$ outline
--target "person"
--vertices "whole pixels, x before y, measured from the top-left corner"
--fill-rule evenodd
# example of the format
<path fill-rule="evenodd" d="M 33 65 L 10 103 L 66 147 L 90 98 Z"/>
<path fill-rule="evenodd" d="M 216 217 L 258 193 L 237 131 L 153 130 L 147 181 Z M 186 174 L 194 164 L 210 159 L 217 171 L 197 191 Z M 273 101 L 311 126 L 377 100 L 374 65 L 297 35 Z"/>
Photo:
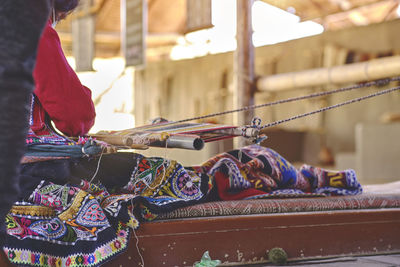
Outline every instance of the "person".
<path fill-rule="evenodd" d="M 78 0 L 52 0 L 52 12 L 39 14 L 39 10 L 44 7 L 42 1 L 27 5 L 31 9 L 21 14 L 25 2 L 21 0 L 6 0 L 6 4 L 0 4 L 2 26 L 17 29 L 16 36 L 18 40 L 9 41 L 6 35 L 2 35 L 2 49 L 9 54 L 2 54 L 2 67 L 10 63 L 22 63 L 18 65 L 13 64 L 4 72 L 0 69 L 2 81 L 1 86 L 9 91 L 23 89 L 25 94 L 10 98 L 1 98 L 2 107 L 10 110 L 1 114 L 8 121 L 25 127 L 25 131 L 12 132 L 12 138 L 21 139 L 19 146 L 14 142 L 4 145 L 7 157 L 20 161 L 17 155 L 23 156 L 24 137 L 27 147 L 17 176 L 17 165 L 7 166 L 11 159 L 3 163 L 1 197 L 10 197 L 2 202 L 2 214 L 7 230 L 2 243 L 3 250 L 11 263 L 18 265 L 45 266 L 98 266 L 126 250 L 128 241 L 128 227 L 134 227 L 135 223 L 122 200 L 100 205 L 100 198 L 104 199 L 110 195 L 94 184 L 84 191 L 78 187 L 65 184 L 71 182 L 72 170 L 76 164 L 77 176 L 84 178 L 80 173 L 80 159 L 63 156 L 54 156 L 53 149 L 60 147 L 57 151 L 63 150 L 78 152 L 70 148 L 79 148 L 80 154 L 87 153 L 79 143 L 72 140 L 66 136 L 80 136 L 86 134 L 94 123 L 95 113 L 90 90 L 81 84 L 76 74 L 68 64 L 63 53 L 58 35 L 52 26 L 71 12 L 78 4 Z M 42 26 L 47 22 L 40 38 L 35 69 L 33 60 L 40 36 L 39 24 L 33 16 L 44 16 Z M 17 128 L 4 123 L 3 128 L 7 135 L 0 140 L 5 143 L 11 140 L 9 131 Z M 19 179 L 20 193 L 18 198 L 18 180 L 9 181 L 14 169 L 14 175 Z M 89 165 L 97 163 L 90 159 L 82 159 L 82 166 L 86 160 Z M 15 116 L 12 121 L 6 116 L 11 110 Z M 33 82 L 34 76 L 35 86 L 32 96 Z M 27 16 L 25 20 L 20 15 Z M 120 206 L 114 207 L 114 202 Z M 43 149 L 47 150 L 43 156 Z M 10 16 L 15 16 L 13 21 Z"/>
<path fill-rule="evenodd" d="M 77 75 L 68 62 L 64 54 L 58 34 L 54 28 L 58 21 L 64 18 L 78 6 L 79 0 L 54 0 L 51 13 L 44 28 L 39 44 L 37 61 L 33 74 L 35 82 L 35 88 L 31 98 L 29 123 L 30 127 L 26 139 L 28 149 L 23 161 L 21 177 L 25 181 L 21 184 L 24 192 L 30 192 L 39 182 L 34 178 L 54 172 L 61 174 L 70 162 L 65 161 L 57 161 L 43 162 L 47 159 L 66 158 L 60 157 L 37 156 L 37 151 L 30 152 L 36 148 L 48 149 L 55 145 L 64 149 L 76 143 L 66 137 L 84 136 L 94 124 L 96 114 L 91 95 L 91 90 L 82 84 Z M 52 181 L 66 183 L 66 180 Z"/>
<path fill-rule="evenodd" d="M 69 1 L 63 0 L 64 1 L 55 0 L 54 5 L 53 12 L 45 28 L 40 41 L 36 66 L 34 70 L 34 77 L 36 86 L 34 91 L 33 108 L 33 113 L 31 125 L 31 130 L 39 136 L 48 135 L 48 120 L 47 115 L 54 123 L 56 128 L 66 136 L 80 136 L 85 135 L 94 124 L 95 115 L 95 111 L 93 103 L 91 99 L 91 90 L 82 85 L 78 77 L 65 58 L 57 32 L 52 26 L 74 9 L 78 4 L 78 0 Z"/>
<path fill-rule="evenodd" d="M 28 127 L 27 118 L 29 114 L 29 97 L 34 87 L 34 83 L 32 75 L 35 62 L 38 43 L 41 32 L 49 13 L 49 5 L 48 0 L 31 1 L 15 0 L 3 0 L 0 4 L 0 24 L 2 28 L 2 32 L 0 36 L 0 90 L 1 94 L 0 101 L 0 145 L 2 152 L 0 159 L 0 169 L 2 170 L 0 176 L 0 217 L 3 219 L 10 209 L 12 205 L 17 199 L 20 192 L 19 187 L 19 179 L 18 166 L 23 155 L 25 146 L 24 142 Z M 0 241 L 2 245 L 5 240 L 5 227 L 4 220 L 0 221 Z"/>
<path fill-rule="evenodd" d="M 77 4 L 77 0 L 60 0 L 61 5 L 55 0 L 54 10 L 40 40 L 36 67 L 34 73 L 36 84 L 31 107 L 30 129 L 26 139 L 28 148 L 21 166 L 21 199 L 16 202 L 6 217 L 8 235 L 3 249 L 12 263 L 35 266 L 39 265 L 60 266 L 68 265 L 99 266 L 126 250 L 131 232 L 138 227 L 139 221 L 156 219 L 157 215 L 182 207 L 206 201 L 263 198 L 282 194 L 298 196 L 302 194 L 329 195 L 359 194 L 362 190 L 353 170 L 334 172 L 306 165 L 298 170 L 275 151 L 258 145 L 252 145 L 217 155 L 199 166 L 186 167 L 174 160 L 156 157 L 148 157 L 135 153 L 125 153 L 103 154 L 105 144 L 99 143 L 85 136 L 94 122 L 95 113 L 89 89 L 83 86 L 66 61 L 56 32 L 50 25 L 73 10 Z M 90 154 L 87 144 L 102 148 Z M 61 134 L 52 128 L 51 120 Z M 68 137 L 81 137 L 76 141 Z"/>

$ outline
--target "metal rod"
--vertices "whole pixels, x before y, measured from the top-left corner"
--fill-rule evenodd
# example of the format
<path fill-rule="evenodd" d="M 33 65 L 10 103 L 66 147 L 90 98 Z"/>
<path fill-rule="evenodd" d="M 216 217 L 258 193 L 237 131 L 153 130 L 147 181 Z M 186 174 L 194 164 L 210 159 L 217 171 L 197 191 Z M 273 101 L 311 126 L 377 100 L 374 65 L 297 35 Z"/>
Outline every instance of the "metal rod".
<path fill-rule="evenodd" d="M 204 140 L 202 140 L 199 136 L 191 135 L 171 135 L 165 140 L 158 140 L 150 143 L 149 146 L 152 147 L 158 147 L 177 148 L 193 150 L 201 150 L 204 146 Z"/>

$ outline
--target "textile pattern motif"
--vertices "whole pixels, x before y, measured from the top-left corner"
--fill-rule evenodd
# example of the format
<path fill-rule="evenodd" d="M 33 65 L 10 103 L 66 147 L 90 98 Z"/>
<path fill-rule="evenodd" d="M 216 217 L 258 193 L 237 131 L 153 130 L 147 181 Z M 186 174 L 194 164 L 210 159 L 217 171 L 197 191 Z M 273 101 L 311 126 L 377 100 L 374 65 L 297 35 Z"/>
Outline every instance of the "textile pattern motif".
<path fill-rule="evenodd" d="M 186 167 L 174 160 L 136 155 L 128 171 L 126 183 L 111 195 L 103 185 L 82 181 L 81 186 L 59 185 L 43 181 L 25 202 L 16 203 L 7 216 L 7 238 L 4 250 L 12 263 L 24 265 L 39 266 L 98 266 L 120 253 L 126 248 L 131 228 L 136 229 L 139 225 L 139 220 L 154 220 L 159 216 L 178 209 L 203 203 L 207 200 L 226 200 L 261 201 L 266 198 L 293 197 L 302 197 L 342 195 L 356 195 L 363 192 L 353 170 L 335 171 L 304 165 L 298 170 L 276 152 L 270 149 L 256 145 L 252 145 L 217 155 L 200 166 Z M 241 208 L 236 211 L 228 209 L 227 214 L 240 214 L 249 207 L 243 207 L 238 204 Z M 187 208 L 190 213 L 195 209 Z M 206 203 L 211 207 L 217 205 Z"/>
<path fill-rule="evenodd" d="M 90 253 L 77 253 L 66 256 L 56 256 L 53 254 L 43 253 L 43 251 L 17 248 L 4 247 L 4 251 L 10 261 L 15 264 L 26 266 L 65 266 L 99 266 L 112 257 L 120 253 L 126 249 L 129 238 L 128 231 L 124 230 L 125 227 L 120 224 L 116 232 L 116 237 L 103 244 L 98 246 L 94 252 Z"/>
<path fill-rule="evenodd" d="M 200 166 L 195 168 L 198 172 L 207 173 L 216 185 L 217 185 L 219 196 L 223 200 L 260 198 L 280 195 L 285 196 L 291 195 L 294 196 L 306 194 L 321 195 L 355 195 L 361 193 L 362 189 L 356 178 L 354 170 L 336 171 L 330 170 L 304 165 L 298 170 L 291 164 L 274 150 L 256 145 L 252 145 L 240 149 L 220 154 L 212 158 Z"/>
<path fill-rule="evenodd" d="M 47 127 L 40 136 L 35 134 L 30 128 L 28 132 L 26 139 L 26 144 L 29 145 L 47 144 L 60 145 L 73 145 L 77 144 L 75 142 L 68 139 L 55 133 L 54 131 Z"/>
<path fill-rule="evenodd" d="M 137 161 L 137 165 L 131 176 L 130 182 L 123 188 L 135 195 L 135 202 L 140 203 L 139 206 L 144 218 L 152 217 L 146 212 L 150 210 L 157 213 L 166 210 L 187 205 L 190 203 L 196 203 L 202 200 L 208 194 L 208 176 L 204 176 L 184 167 L 175 160 L 168 160 L 155 157 L 151 158 L 139 157 Z"/>
<path fill-rule="evenodd" d="M 400 194 L 373 195 L 363 194 L 362 195 L 337 197 L 337 196 L 314 198 L 316 197 L 298 198 L 294 199 L 290 197 L 281 200 L 282 196 L 276 197 L 271 196 L 267 199 L 257 199 L 234 201 L 227 201 L 209 202 L 177 209 L 167 213 L 159 214 L 156 220 L 175 219 L 199 217 L 222 216 L 265 214 L 287 213 L 294 212 L 314 212 L 340 210 L 380 209 L 393 208 L 398 208 L 400 205 Z"/>
<path fill-rule="evenodd" d="M 40 130 L 40 135 L 35 134 L 31 128 L 29 128 L 28 133 L 26 139 L 26 143 L 28 146 L 33 145 L 43 144 L 64 145 L 73 145 L 77 144 L 73 141 L 56 133 L 46 124 L 45 123 L 45 128 Z M 36 98 L 35 94 L 31 94 L 30 117 L 29 121 L 31 126 L 33 125 L 33 115 Z"/>
<path fill-rule="evenodd" d="M 179 163 L 159 158 L 149 158 L 141 157 L 129 183 L 125 188 L 138 195 L 135 199 L 135 203 L 140 203 L 136 207 L 144 220 L 154 220 L 160 214 L 191 204 L 198 204 L 210 194 L 212 189 L 217 193 L 219 199 L 224 200 L 255 199 L 285 197 L 309 197 L 339 195 L 356 195 L 362 192 L 361 186 L 357 181 L 354 170 L 336 171 L 326 170 L 306 165 L 298 170 L 274 150 L 256 145 L 252 145 L 217 155 L 200 166 L 184 168 Z"/>
<path fill-rule="evenodd" d="M 81 188 L 65 185 L 57 185 L 42 181 L 26 202 L 17 202 L 6 217 L 7 235 L 7 241 L 4 250 L 10 261 L 18 265 L 45 266 L 98 266 L 126 249 L 129 240 L 130 228 L 136 228 L 139 224 L 128 208 L 127 202 L 132 199 L 133 195 L 110 195 L 101 185 L 93 185 L 84 181 Z"/>

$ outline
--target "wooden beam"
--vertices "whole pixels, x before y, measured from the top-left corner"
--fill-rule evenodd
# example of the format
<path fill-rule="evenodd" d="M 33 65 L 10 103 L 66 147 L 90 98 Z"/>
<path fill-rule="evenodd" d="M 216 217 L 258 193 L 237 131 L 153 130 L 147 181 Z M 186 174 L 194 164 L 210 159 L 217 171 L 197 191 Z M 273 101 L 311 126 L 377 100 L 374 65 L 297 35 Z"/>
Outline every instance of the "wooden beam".
<path fill-rule="evenodd" d="M 361 12 L 367 9 L 369 9 L 373 10 L 378 6 L 382 5 L 383 4 L 389 4 L 394 1 L 397 1 L 395 0 L 384 0 L 382 1 L 375 1 L 364 4 L 360 4 L 352 6 L 353 7 L 349 9 L 344 11 L 336 12 L 325 12 L 318 16 L 315 16 L 301 17 L 301 21 L 313 20 L 318 22 L 319 21 L 323 21 L 328 18 L 330 17 L 337 16 L 348 17 L 350 13 L 357 12 Z"/>
<path fill-rule="evenodd" d="M 99 31 L 95 32 L 95 43 L 98 44 L 107 44 L 120 45 L 121 40 L 121 36 L 120 32 L 97 32 Z M 63 44 L 68 44 L 72 42 L 72 34 L 69 32 L 64 31 L 62 32 L 58 32 L 58 33 Z"/>
<path fill-rule="evenodd" d="M 385 16 L 383 20 L 383 21 L 387 21 L 390 18 L 391 14 L 395 13 L 397 8 L 399 7 L 399 1 L 395 1 L 395 0 L 392 3 L 392 5 L 388 11 L 387 11 Z"/>
<path fill-rule="evenodd" d="M 283 73 L 275 75 L 260 77 L 257 82 L 257 88 L 261 91 L 278 91 L 283 90 L 325 85 L 332 84 L 341 84 L 362 82 L 392 77 L 400 75 L 400 56 L 394 56 L 392 57 L 388 57 L 375 59 L 365 62 L 349 64 L 338 66 L 312 69 L 296 72 Z"/>
<path fill-rule="evenodd" d="M 340 256 L 375 255 L 381 253 L 400 252 L 400 208 L 384 209 L 349 210 L 333 211 L 251 215 L 177 219 L 143 223 L 137 231 L 138 249 L 136 245 L 136 239 L 133 235 L 127 252 L 104 266 L 141 266 L 141 259 L 138 253 L 139 249 L 146 266 L 191 266 L 200 259 L 204 251 L 209 251 L 212 259 L 220 259 L 227 266 L 234 266 L 250 264 L 267 264 L 267 252 L 274 247 L 281 247 L 287 252 L 289 261 L 312 259 L 319 259 Z"/>
<path fill-rule="evenodd" d="M 73 19 L 77 19 L 89 16 L 98 14 L 104 6 L 105 4 L 105 0 L 99 0 L 93 5 L 91 4 L 89 8 L 79 9 L 75 12 L 71 14 L 71 18 Z"/>
<path fill-rule="evenodd" d="M 122 3 L 121 15 L 122 35 L 122 42 L 123 52 L 127 66 L 143 67 L 146 63 L 146 43 L 145 43 L 147 32 L 147 17 L 148 13 L 146 0 L 123 0 Z"/>
<path fill-rule="evenodd" d="M 254 101 L 254 47 L 252 41 L 252 36 L 253 32 L 252 27 L 252 16 L 251 11 L 254 0 L 237 0 L 237 33 L 236 37 L 237 41 L 237 48 L 234 54 L 234 88 L 235 100 L 234 106 L 237 108 L 253 105 Z M 254 116 L 254 111 L 252 110 L 243 112 L 235 113 L 235 125 L 244 125 L 249 124 Z M 240 139 L 238 145 L 241 146 L 245 144 L 245 140 Z"/>
<path fill-rule="evenodd" d="M 185 33 L 193 32 L 198 30 L 207 29 L 213 27 L 211 19 L 211 0 L 204 0 L 200 1 L 196 0 L 187 0 L 186 5 L 186 26 Z"/>

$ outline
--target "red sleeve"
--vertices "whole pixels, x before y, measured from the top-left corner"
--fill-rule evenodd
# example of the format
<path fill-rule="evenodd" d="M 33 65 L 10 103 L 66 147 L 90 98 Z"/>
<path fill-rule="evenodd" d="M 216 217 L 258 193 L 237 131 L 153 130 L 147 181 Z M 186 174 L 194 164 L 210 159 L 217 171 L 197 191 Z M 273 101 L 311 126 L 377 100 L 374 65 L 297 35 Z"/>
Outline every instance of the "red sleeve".
<path fill-rule="evenodd" d="M 86 87 L 82 85 L 74 70 L 70 66 L 67 61 L 62 50 L 60 40 L 55 30 L 51 26 L 48 22 L 43 32 L 39 45 L 35 69 L 33 74 L 36 86 L 34 92 L 38 98 L 58 130 L 69 136 L 77 136 L 86 134 L 94 124 L 95 114 L 94 105 L 91 98 L 91 91 Z"/>

